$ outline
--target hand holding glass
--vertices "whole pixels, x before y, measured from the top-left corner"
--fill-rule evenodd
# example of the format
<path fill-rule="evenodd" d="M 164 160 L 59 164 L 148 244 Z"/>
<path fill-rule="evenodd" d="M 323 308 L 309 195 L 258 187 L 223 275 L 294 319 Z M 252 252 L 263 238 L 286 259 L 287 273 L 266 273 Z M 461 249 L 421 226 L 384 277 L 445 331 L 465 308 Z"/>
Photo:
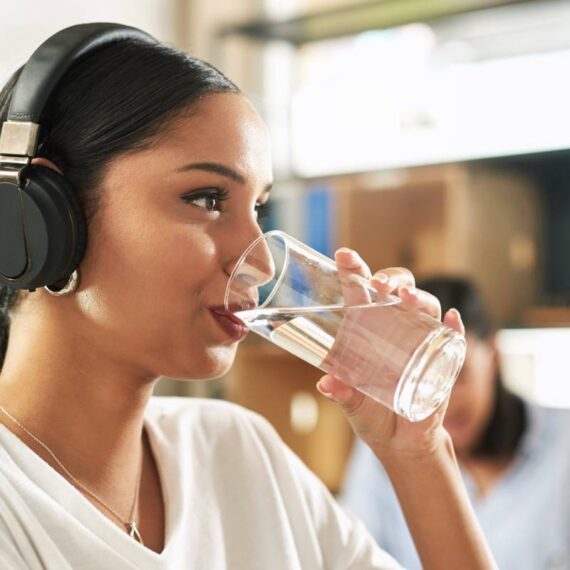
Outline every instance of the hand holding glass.
<path fill-rule="evenodd" d="M 365 279 L 353 273 L 339 272 L 335 262 L 281 231 L 271 231 L 260 237 L 247 248 L 233 270 L 225 293 L 225 307 L 236 314 L 250 329 L 279 346 L 387 406 L 400 415 L 412 421 L 419 421 L 429 416 L 447 396 L 461 368 L 465 355 L 465 341 L 463 336 L 429 316 L 404 306 L 397 296 L 382 295 Z"/>

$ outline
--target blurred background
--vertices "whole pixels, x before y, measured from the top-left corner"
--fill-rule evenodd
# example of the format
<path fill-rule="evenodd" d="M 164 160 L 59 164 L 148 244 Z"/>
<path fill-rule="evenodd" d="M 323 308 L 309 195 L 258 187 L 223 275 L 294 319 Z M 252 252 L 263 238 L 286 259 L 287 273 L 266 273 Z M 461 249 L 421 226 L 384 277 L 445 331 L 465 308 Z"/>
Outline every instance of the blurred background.
<path fill-rule="evenodd" d="M 100 0 L 93 2 L 70 0 L 0 0 L 5 25 L 0 40 L 0 79 L 3 83 L 46 37 L 66 26 L 87 21 L 111 21 L 134 25 L 217 66 L 243 89 L 269 124 L 273 134 L 275 179 L 274 208 L 265 229 L 279 227 L 329 256 L 340 245 L 356 249 L 374 270 L 389 266 L 408 266 L 419 278 L 441 273 L 471 277 L 481 289 L 501 330 L 498 338 L 505 384 L 525 398 L 543 405 L 570 407 L 569 367 L 562 347 L 570 347 L 570 19 L 568 0 L 383 0 L 360 2 L 345 0 Z M 337 409 L 314 390 L 319 371 L 251 334 L 241 347 L 233 370 L 226 378 L 209 382 L 178 383 L 166 378 L 159 383 L 157 393 L 227 398 L 262 413 L 274 424 L 285 440 L 334 492 L 338 490 L 351 442 L 351 433 Z"/>

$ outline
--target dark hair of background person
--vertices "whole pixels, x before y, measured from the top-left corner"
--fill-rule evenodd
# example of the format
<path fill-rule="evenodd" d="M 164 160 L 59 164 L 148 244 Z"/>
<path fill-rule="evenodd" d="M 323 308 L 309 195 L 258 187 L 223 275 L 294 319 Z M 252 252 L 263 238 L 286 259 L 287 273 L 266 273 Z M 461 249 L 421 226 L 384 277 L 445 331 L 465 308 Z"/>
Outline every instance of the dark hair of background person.
<path fill-rule="evenodd" d="M 212 66 L 181 51 L 158 44 L 148 44 L 134 40 L 125 40 L 102 48 L 86 56 L 71 67 L 62 78 L 48 102 L 41 118 L 40 144 L 36 156 L 47 158 L 60 168 L 76 193 L 84 209 L 88 224 L 97 208 L 97 195 L 95 191 L 109 163 L 121 155 L 150 147 L 160 139 L 168 122 L 182 116 L 190 115 L 201 99 L 211 93 L 239 93 L 239 89 L 219 71 Z M 9 337 L 10 313 L 21 297 L 17 289 L 0 286 L 0 371 L 4 361 Z M 6 120 L 14 86 L 21 72 L 21 67 L 8 81 L 0 93 L 0 125 Z"/>
<path fill-rule="evenodd" d="M 485 427 L 478 442 L 471 451 L 471 455 L 475 457 L 499 457 L 513 454 L 519 445 L 527 426 L 527 420 L 525 406 L 521 398 L 506 389 L 498 371 L 496 379 L 493 410 L 488 423 Z M 492 320 L 481 296 L 474 285 L 466 279 L 447 277 L 435 277 L 418 282 L 418 287 L 436 296 L 441 302 L 443 314 L 451 308 L 456 308 L 461 314 L 467 332 L 484 341 L 491 341 L 495 330 Z"/>

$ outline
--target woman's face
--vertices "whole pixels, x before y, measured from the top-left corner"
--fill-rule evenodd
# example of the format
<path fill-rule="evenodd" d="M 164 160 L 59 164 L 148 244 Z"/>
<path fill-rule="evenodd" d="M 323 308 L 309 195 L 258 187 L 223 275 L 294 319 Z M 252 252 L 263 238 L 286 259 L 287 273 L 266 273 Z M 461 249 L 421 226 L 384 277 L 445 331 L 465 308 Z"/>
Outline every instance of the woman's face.
<path fill-rule="evenodd" d="M 237 344 L 211 312 L 211 307 L 223 305 L 225 288 L 233 266 L 247 245 L 261 234 L 257 218 L 257 209 L 267 201 L 272 178 L 269 135 L 266 126 L 246 98 L 238 94 L 214 94 L 206 97 L 188 116 L 177 121 L 154 147 L 116 159 L 106 171 L 100 191 L 101 205 L 90 226 L 88 251 L 81 267 L 82 286 L 77 294 L 81 314 L 92 326 L 86 328 L 89 340 L 111 357 L 146 376 L 166 375 L 177 378 L 213 378 L 226 372 L 234 358 Z"/>
<path fill-rule="evenodd" d="M 494 403 L 495 384 L 497 373 L 497 356 L 495 347 L 491 340 L 482 340 L 467 331 L 467 353 L 464 366 L 453 389 L 447 413 L 444 421 L 444 425 L 451 436 L 456 450 L 459 455 L 468 455 L 470 451 L 477 443 L 490 418 Z"/>

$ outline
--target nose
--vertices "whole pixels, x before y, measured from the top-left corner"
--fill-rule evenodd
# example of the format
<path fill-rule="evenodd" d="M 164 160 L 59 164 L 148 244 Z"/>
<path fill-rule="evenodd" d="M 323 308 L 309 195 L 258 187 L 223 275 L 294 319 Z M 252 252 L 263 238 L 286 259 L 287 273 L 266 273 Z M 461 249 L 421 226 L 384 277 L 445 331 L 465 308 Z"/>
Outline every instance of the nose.
<path fill-rule="evenodd" d="M 235 227 L 228 230 L 229 236 L 228 238 L 224 266 L 224 270 L 229 276 L 233 273 L 240 259 L 246 251 L 251 247 L 253 243 L 260 239 L 263 235 L 263 231 L 255 220 L 249 224 L 246 229 L 243 224 L 239 227 Z"/>
<path fill-rule="evenodd" d="M 274 280 L 276 269 L 274 256 L 262 231 L 256 223 L 256 230 L 239 240 L 234 241 L 233 249 L 234 253 L 230 262 L 226 263 L 226 271 L 230 277 L 227 285 L 225 297 L 225 304 L 227 308 L 234 311 L 251 309 L 259 304 L 260 293 L 258 289 Z"/>

